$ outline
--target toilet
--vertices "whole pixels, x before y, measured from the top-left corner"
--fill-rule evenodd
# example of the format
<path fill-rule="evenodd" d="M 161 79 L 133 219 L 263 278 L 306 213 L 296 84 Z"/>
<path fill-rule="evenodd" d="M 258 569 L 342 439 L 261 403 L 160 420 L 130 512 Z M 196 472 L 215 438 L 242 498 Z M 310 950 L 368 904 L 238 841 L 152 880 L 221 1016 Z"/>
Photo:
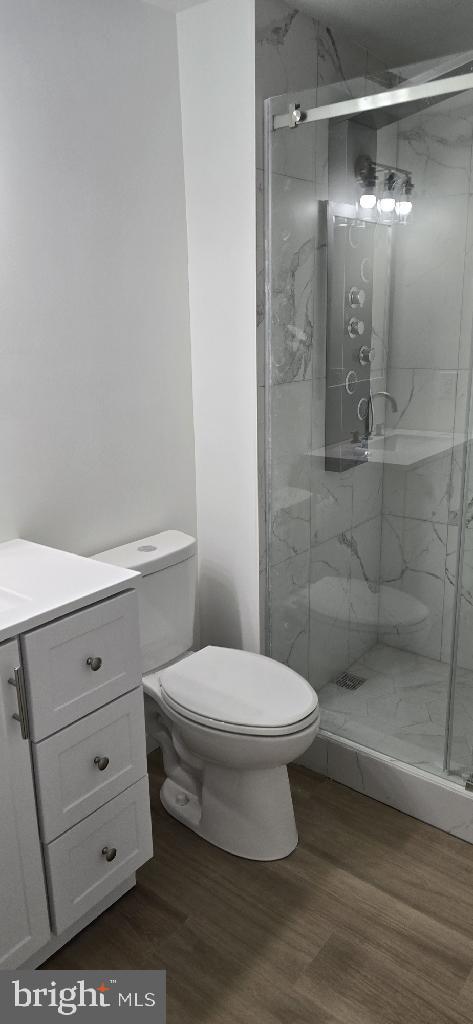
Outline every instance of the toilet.
<path fill-rule="evenodd" d="M 284 858 L 294 850 L 298 841 L 286 764 L 302 755 L 316 737 L 320 716 L 317 695 L 307 681 L 286 666 L 256 653 L 211 646 L 193 652 L 196 590 L 196 539 L 178 531 L 169 530 L 95 555 L 96 560 L 139 571 L 138 592 L 143 683 L 147 706 L 147 729 L 162 748 L 165 776 L 160 795 L 163 806 L 172 816 L 211 843 L 235 855 L 254 860 L 268 861 Z"/>

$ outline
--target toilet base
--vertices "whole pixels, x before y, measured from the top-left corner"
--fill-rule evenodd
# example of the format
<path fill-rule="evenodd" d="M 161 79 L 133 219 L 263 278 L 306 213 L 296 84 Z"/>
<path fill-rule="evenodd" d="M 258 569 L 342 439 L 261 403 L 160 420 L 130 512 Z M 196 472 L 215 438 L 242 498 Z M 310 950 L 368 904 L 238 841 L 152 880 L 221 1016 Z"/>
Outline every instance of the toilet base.
<path fill-rule="evenodd" d="M 203 770 L 201 796 L 191 793 L 168 777 L 161 788 L 160 796 L 162 804 L 168 813 L 212 844 L 239 857 L 259 861 L 271 861 L 285 858 L 296 848 L 298 840 L 287 770 L 285 766 L 247 771 L 236 770 L 219 765 L 207 764 Z"/>

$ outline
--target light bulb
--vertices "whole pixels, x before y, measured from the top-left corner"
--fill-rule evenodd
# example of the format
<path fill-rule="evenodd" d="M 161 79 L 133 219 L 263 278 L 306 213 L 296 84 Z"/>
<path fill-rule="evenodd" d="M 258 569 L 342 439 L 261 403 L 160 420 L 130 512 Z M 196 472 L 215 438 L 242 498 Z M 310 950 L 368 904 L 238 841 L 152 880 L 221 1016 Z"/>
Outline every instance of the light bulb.
<path fill-rule="evenodd" d="M 396 212 L 399 216 L 406 217 L 411 213 L 413 205 L 410 200 L 401 200 L 396 203 Z"/>
<path fill-rule="evenodd" d="M 395 201 L 394 197 L 385 195 L 382 199 L 378 201 L 378 208 L 381 213 L 392 213 L 395 208 Z"/>
<path fill-rule="evenodd" d="M 376 204 L 376 195 L 368 193 L 363 193 L 360 198 L 360 206 L 364 209 L 373 209 Z"/>

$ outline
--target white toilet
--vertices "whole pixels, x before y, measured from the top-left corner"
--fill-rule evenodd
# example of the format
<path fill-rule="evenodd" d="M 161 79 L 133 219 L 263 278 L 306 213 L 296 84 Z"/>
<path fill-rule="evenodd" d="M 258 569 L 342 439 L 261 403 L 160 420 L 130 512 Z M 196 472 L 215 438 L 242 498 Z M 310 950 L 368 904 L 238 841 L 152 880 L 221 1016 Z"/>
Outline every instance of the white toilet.
<path fill-rule="evenodd" d="M 320 717 L 317 696 L 309 684 L 291 669 L 259 654 L 210 646 L 193 653 L 196 580 L 196 541 L 179 531 L 168 531 L 95 555 L 98 560 L 140 571 L 142 576 L 138 588 L 144 690 L 148 697 L 148 727 L 162 748 L 166 778 L 161 790 L 161 801 L 168 812 L 211 843 L 234 854 L 254 860 L 273 860 L 285 857 L 296 847 L 298 840 L 286 765 L 307 750 L 318 730 Z"/>

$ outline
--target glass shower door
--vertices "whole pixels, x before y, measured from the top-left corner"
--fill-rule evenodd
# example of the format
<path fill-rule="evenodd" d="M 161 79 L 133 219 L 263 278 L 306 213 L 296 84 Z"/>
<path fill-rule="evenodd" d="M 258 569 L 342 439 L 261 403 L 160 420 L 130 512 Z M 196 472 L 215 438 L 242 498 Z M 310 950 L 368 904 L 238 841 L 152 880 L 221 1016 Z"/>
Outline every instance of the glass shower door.
<path fill-rule="evenodd" d="M 459 524 L 452 524 L 451 529 L 453 536 L 449 556 L 448 577 L 452 592 L 449 612 L 451 616 L 453 633 L 452 681 L 445 761 L 445 768 L 451 777 L 473 789 L 473 462 L 471 446 L 472 418 L 470 412 L 470 421 L 465 448 L 458 452 L 458 460 L 462 456 L 465 466 L 463 494 L 461 496 L 462 514 Z M 455 541 L 459 534 L 458 547 Z"/>
<path fill-rule="evenodd" d="M 471 75 L 452 83 L 436 81 L 420 92 L 409 88 L 320 107 L 321 96 L 300 95 L 300 107 L 289 109 L 284 97 L 267 102 L 267 219 L 266 407 L 268 652 L 306 676 L 319 694 L 324 730 L 437 774 L 470 763 L 469 733 L 460 744 L 468 704 L 473 714 L 473 686 L 469 686 L 470 621 L 473 586 L 473 545 L 462 525 L 471 506 L 464 494 L 473 299 L 472 210 L 473 93 Z M 464 589 L 456 587 L 460 565 Z"/>

